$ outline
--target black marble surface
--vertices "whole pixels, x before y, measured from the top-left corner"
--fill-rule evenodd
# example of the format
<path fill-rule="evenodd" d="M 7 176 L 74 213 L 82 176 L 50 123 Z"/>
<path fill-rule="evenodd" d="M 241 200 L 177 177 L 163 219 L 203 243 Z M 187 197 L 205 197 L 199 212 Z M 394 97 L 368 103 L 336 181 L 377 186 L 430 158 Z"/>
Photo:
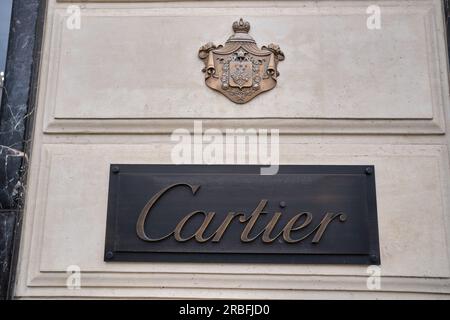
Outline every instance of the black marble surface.
<path fill-rule="evenodd" d="M 40 51 L 46 0 L 14 0 L 13 5 L 4 83 L 2 99 L 0 109 L 0 207 L 1 221 L 5 225 L 0 227 L 0 264 L 1 268 L 0 279 L 0 298 L 10 298 L 11 286 L 14 281 L 14 275 L 19 237 L 21 220 L 25 191 L 25 175 L 29 156 L 28 151 L 29 138 L 34 119 L 36 88 L 40 57 Z"/>
<path fill-rule="evenodd" d="M 13 239 L 16 221 L 16 212 L 0 212 L 0 299 L 6 299 L 8 293 L 10 273 L 10 266 L 12 257 Z"/>
<path fill-rule="evenodd" d="M 23 185 L 20 178 L 20 169 L 26 157 L 24 151 L 24 139 L 26 118 L 33 112 L 33 106 L 29 105 L 31 84 L 34 60 L 35 32 L 39 4 L 39 0 L 15 0 L 13 4 L 10 38 L 8 46 L 8 55 L 5 74 L 5 81 L 0 112 L 0 209 L 14 209 L 18 208 L 23 191 Z"/>

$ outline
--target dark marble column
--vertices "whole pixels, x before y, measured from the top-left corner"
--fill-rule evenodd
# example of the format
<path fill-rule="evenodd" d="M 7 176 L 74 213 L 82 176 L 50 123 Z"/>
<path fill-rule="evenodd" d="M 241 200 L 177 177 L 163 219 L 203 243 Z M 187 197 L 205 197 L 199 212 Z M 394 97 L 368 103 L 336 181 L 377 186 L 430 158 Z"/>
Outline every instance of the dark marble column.
<path fill-rule="evenodd" d="M 40 56 L 43 23 L 45 14 L 46 0 L 14 0 L 13 3 L 11 23 L 2 100 L 0 111 L 0 299 L 11 298 L 14 281 L 15 268 L 19 243 L 22 212 L 24 201 L 27 161 L 29 157 L 29 139 L 34 119 L 36 90 Z"/>
<path fill-rule="evenodd" d="M 11 211 L 0 210 L 0 291 L 2 295 L 1 300 L 6 298 L 9 286 L 9 278 L 11 259 L 11 255 L 13 248 L 13 240 L 16 221 L 17 212 Z"/>

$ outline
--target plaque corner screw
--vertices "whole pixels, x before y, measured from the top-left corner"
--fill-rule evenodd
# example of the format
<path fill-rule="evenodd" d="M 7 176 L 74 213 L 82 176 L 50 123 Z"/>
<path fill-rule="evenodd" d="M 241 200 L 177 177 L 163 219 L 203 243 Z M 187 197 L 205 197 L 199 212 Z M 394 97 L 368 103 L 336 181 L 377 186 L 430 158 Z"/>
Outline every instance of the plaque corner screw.
<path fill-rule="evenodd" d="M 373 254 L 371 255 L 370 256 L 370 261 L 373 263 L 378 263 L 379 260 L 377 255 Z"/>
<path fill-rule="evenodd" d="M 366 167 L 365 170 L 366 175 L 371 175 L 373 173 L 373 169 L 370 167 Z"/>
<path fill-rule="evenodd" d="M 120 168 L 117 166 L 113 166 L 111 169 L 112 173 L 116 174 L 120 172 Z"/>
<path fill-rule="evenodd" d="M 285 201 L 280 201 L 279 205 L 281 208 L 285 208 L 287 206 Z"/>
<path fill-rule="evenodd" d="M 108 251 L 107 253 L 106 251 L 105 257 L 107 260 L 111 260 L 114 256 L 114 253 L 112 251 Z"/>

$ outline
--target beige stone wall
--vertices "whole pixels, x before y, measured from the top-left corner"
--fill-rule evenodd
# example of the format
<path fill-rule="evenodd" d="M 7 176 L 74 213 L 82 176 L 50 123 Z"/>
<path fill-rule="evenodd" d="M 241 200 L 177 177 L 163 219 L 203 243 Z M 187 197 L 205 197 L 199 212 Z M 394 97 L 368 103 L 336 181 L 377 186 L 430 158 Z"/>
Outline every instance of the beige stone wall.
<path fill-rule="evenodd" d="M 449 166 L 447 58 L 442 8 L 440 0 L 394 1 L 263 1 L 130 2 L 72 3 L 49 0 L 45 31 L 37 111 L 16 291 L 19 298 L 41 297 L 300 298 L 450 298 L 449 229 Z M 318 265 L 271 265 L 167 263 L 107 263 L 103 262 L 109 163 L 171 163 L 171 132 L 177 128 L 193 129 L 193 119 L 201 119 L 205 128 L 280 128 L 280 160 L 282 164 L 375 164 L 381 256 L 381 290 L 368 290 L 366 266 Z M 251 34 L 259 44 L 279 43 L 287 58 L 279 65 L 280 77 L 277 87 L 244 105 L 236 105 L 205 86 L 197 51 L 207 41 L 223 43 L 231 33 L 231 23 L 241 16 L 252 22 Z M 77 264 L 82 270 L 81 290 L 66 289 L 66 268 Z M 381 13 L 381 30 L 369 30 L 366 25 L 368 4 L 380 5 Z M 67 7 L 74 4 L 81 5 L 81 29 L 72 30 L 67 27 Z"/>

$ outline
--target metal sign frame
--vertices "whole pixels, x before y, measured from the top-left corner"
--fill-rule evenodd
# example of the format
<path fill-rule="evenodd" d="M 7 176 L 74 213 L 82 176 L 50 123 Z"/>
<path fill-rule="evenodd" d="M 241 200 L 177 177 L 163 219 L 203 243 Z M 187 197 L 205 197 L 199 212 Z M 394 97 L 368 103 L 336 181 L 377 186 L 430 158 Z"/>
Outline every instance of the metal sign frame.
<path fill-rule="evenodd" d="M 261 166 L 249 165 L 146 165 L 112 164 L 110 170 L 110 178 L 104 261 L 111 261 L 262 263 L 353 264 L 380 264 L 375 182 L 374 166 L 290 165 L 280 166 L 278 175 L 260 175 Z M 297 243 L 286 243 L 289 238 L 284 231 L 294 213 L 312 211 L 310 223 L 304 230 L 309 236 Z M 212 231 L 225 224 L 226 214 L 243 211 L 241 215 L 225 227 L 226 233 L 220 237 Z M 257 210 L 258 200 L 264 204 L 253 228 L 260 231 L 257 238 L 255 229 L 246 234 L 243 230 Z M 268 231 L 264 241 L 263 231 L 280 211 L 277 228 Z M 164 240 L 147 238 L 145 229 L 152 229 L 150 233 L 164 233 Z M 202 224 L 208 216 L 209 211 L 214 211 L 215 227 Z M 306 212 L 297 222 L 297 226 L 308 219 Z M 199 214 L 186 215 L 198 209 L 206 210 Z M 302 232 L 302 228 L 295 229 L 291 223 L 292 232 Z M 170 185 L 177 185 L 169 191 L 163 191 Z M 324 223 L 327 214 L 330 221 Z M 272 239 L 271 233 L 279 236 Z"/>

